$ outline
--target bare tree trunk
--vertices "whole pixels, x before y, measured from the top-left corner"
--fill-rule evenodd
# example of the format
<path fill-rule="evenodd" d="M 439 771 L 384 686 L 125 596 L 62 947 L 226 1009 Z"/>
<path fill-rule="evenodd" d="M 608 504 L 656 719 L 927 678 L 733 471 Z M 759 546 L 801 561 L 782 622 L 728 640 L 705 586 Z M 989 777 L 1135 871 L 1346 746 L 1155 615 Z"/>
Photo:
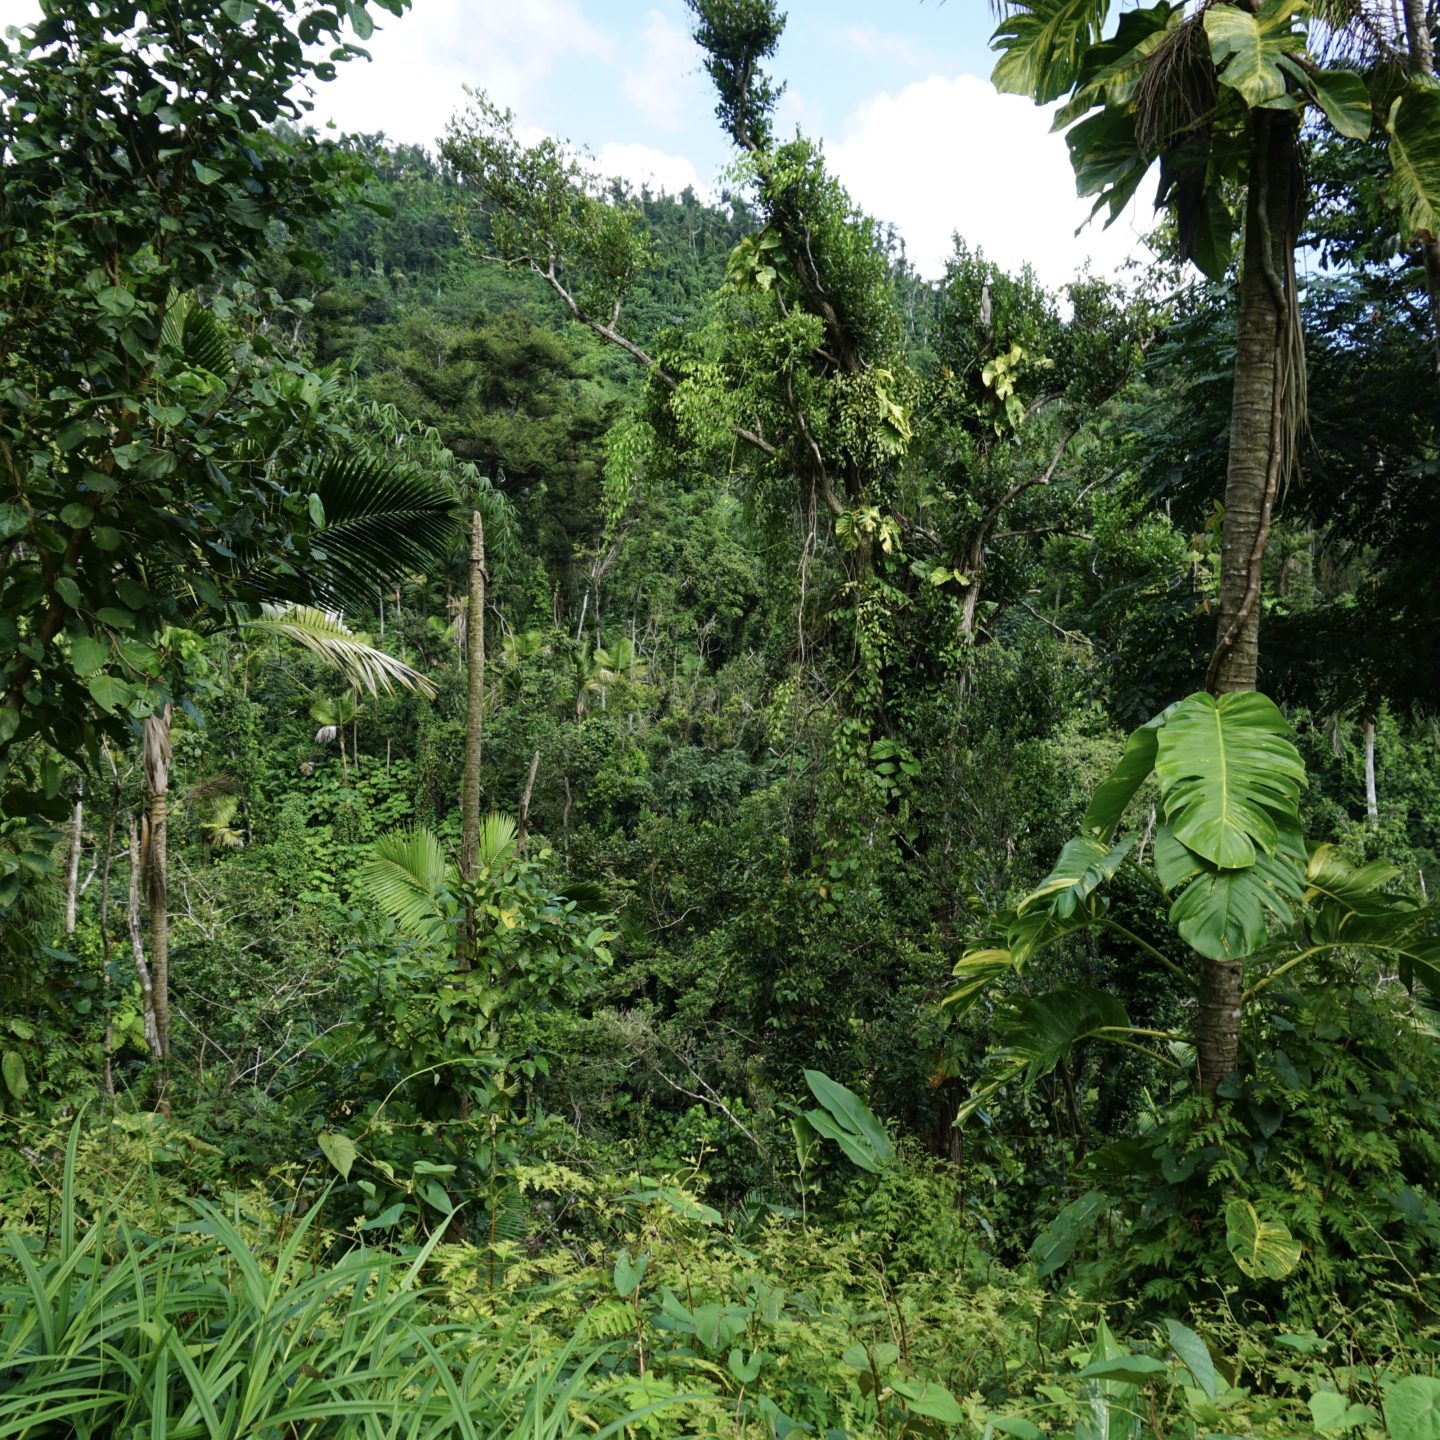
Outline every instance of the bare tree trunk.
<path fill-rule="evenodd" d="M 113 1066 L 113 1018 L 111 988 L 111 939 L 108 926 L 109 918 L 110 883 L 116 825 L 122 788 L 119 772 L 115 767 L 113 790 L 105 837 L 99 906 L 102 970 L 102 1002 L 105 1016 L 103 1036 L 102 1091 L 113 1108 L 115 1101 Z"/>
<path fill-rule="evenodd" d="M 142 867 L 141 850 L 137 825 L 133 814 L 129 819 L 129 883 L 127 913 L 127 922 L 134 961 L 141 990 L 144 1033 L 152 1058 L 158 1061 L 163 1059 L 155 1015 L 154 992 L 152 974 L 145 955 L 140 909 L 140 878 Z"/>
<path fill-rule="evenodd" d="M 168 1105 L 168 1066 L 170 1047 L 168 896 L 168 782 L 172 758 L 171 729 L 173 706 L 166 704 L 161 711 L 145 718 L 143 734 L 143 765 L 149 798 L 146 877 L 150 914 L 153 1009 L 161 1070 L 160 1095 L 157 1108 L 164 1110 Z"/>
<path fill-rule="evenodd" d="M 1375 752 L 1376 730 L 1374 720 L 1367 718 L 1363 723 L 1364 751 L 1364 775 L 1367 819 L 1371 825 L 1379 825 L 1379 814 L 1375 767 Z"/>
<path fill-rule="evenodd" d="M 537 774 L 540 757 L 540 752 L 537 748 L 532 755 L 527 778 L 519 803 L 517 833 L 517 851 L 523 853 L 528 835 L 530 803 Z"/>
<path fill-rule="evenodd" d="M 1207 688 L 1215 695 L 1257 688 L 1262 566 L 1276 501 L 1293 467 L 1304 405 L 1304 353 L 1300 336 L 1293 255 L 1301 208 L 1296 122 L 1278 112 L 1256 111 L 1250 119 L 1250 167 L 1222 542 L 1222 579 L 1216 646 L 1206 678 Z M 1212 1097 L 1222 1077 L 1238 1065 L 1243 964 L 1198 958 L 1199 1004 L 1196 1026 L 1197 1061 L 1201 1091 Z"/>
<path fill-rule="evenodd" d="M 73 935 L 76 929 L 79 864 L 83 843 L 83 776 L 78 783 L 77 797 L 73 809 L 67 872 L 66 899 L 64 926 L 66 935 Z"/>
<path fill-rule="evenodd" d="M 483 516 L 477 504 L 472 512 L 466 640 L 467 664 L 466 734 L 462 783 L 462 838 L 459 873 L 463 882 L 472 883 L 477 875 L 480 825 L 485 649 L 486 565 Z M 456 956 L 461 969 L 468 969 L 473 962 L 474 933 L 473 918 L 467 911 Z"/>

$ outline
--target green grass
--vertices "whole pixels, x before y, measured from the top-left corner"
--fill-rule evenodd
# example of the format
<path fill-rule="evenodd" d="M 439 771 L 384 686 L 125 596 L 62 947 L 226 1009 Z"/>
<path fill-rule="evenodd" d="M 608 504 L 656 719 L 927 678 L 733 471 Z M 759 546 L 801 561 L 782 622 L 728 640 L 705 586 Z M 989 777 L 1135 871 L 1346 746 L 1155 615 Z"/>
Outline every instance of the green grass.
<path fill-rule="evenodd" d="M 69 1139 L 58 1228 L 45 1243 L 11 1232 L 3 1237 L 4 1282 L 0 1284 L 0 1440 L 73 1436 L 80 1440 L 218 1440 L 222 1437 L 446 1440 L 556 1440 L 581 1435 L 605 1437 L 637 1417 L 617 1415 L 600 1425 L 586 1379 L 605 1349 L 538 1354 L 515 1322 L 480 1332 L 447 1319 L 442 1296 L 421 1282 L 432 1244 L 407 1254 L 355 1246 L 334 1257 L 334 1241 L 319 1234 L 313 1209 L 282 1242 L 256 1244 L 222 1211 L 197 1201 L 194 1220 L 157 1235 L 136 1232 L 112 1211 L 81 1223 L 74 1200 L 78 1122 Z"/>

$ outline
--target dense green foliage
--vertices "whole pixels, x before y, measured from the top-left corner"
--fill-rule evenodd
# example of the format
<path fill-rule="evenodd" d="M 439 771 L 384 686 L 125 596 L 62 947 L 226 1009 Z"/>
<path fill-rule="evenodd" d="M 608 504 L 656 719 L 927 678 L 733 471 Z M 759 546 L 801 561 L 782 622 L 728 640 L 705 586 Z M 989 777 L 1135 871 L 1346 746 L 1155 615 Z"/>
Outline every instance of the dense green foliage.
<path fill-rule="evenodd" d="M 1083 279 L 1057 295 L 959 240 L 942 279 L 915 275 L 884 225 L 858 212 L 812 142 L 773 134 L 775 9 L 764 0 L 695 0 L 696 34 L 739 165 L 722 201 L 631 192 L 549 140 L 530 147 L 482 96 L 432 153 L 362 136 L 321 144 L 288 94 L 369 36 L 363 4 L 175 4 L 143 31 L 131 6 L 107 0 L 74 17 L 63 4 L 1 56 L 0 341 L 0 1436 L 720 1436 L 1433 1436 L 1440 1407 L 1440 1030 L 1440 799 L 1432 517 L 1440 448 L 1423 258 L 1424 180 L 1393 187 L 1434 84 L 1395 53 L 1324 71 L 1298 45 L 1297 4 L 1127 10 L 1108 40 L 1100 0 L 1026 0 L 1001 23 L 999 80 L 1125 130 L 1111 186 L 1138 164 L 1133 67 L 1204 37 L 1228 92 L 1203 145 L 1205 231 L 1163 222 L 1164 263 L 1127 286 Z M 1308 341 L 1309 429 L 1261 551 L 1261 687 L 1204 693 L 1221 592 L 1237 322 L 1234 140 L 1255 105 L 1288 115 L 1313 104 L 1332 126 L 1297 130 L 1313 202 L 1300 230 L 1318 269 L 1293 304 Z M 1236 967 L 1234 1060 L 1207 1079 L 1201 977 Z M 480 744 L 476 864 L 461 864 L 466 738 Z"/>

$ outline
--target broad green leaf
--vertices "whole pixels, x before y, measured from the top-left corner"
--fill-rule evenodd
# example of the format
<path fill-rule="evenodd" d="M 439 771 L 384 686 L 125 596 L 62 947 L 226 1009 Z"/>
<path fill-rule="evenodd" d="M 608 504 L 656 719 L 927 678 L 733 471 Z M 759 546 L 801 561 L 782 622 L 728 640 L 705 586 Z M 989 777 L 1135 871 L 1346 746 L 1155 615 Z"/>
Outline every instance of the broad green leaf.
<path fill-rule="evenodd" d="M 71 667 L 79 677 L 89 677 L 101 669 L 110 658 L 110 647 L 91 636 L 82 635 L 71 638 L 70 653 Z"/>
<path fill-rule="evenodd" d="M 937 1382 L 926 1380 L 895 1380 L 890 1388 L 903 1400 L 911 1413 L 950 1425 L 960 1425 L 965 1421 L 964 1413 L 952 1393 Z"/>
<path fill-rule="evenodd" d="M 962 981 L 960 985 L 942 1000 L 942 1007 L 953 1007 L 956 1014 L 964 1014 L 993 983 L 1002 976 L 1015 973 L 1018 967 L 1011 951 L 1005 948 L 989 947 L 966 951 L 956 963 L 953 974 Z"/>
<path fill-rule="evenodd" d="M 1323 70 L 1310 72 L 1307 77 L 1317 101 L 1333 128 L 1344 137 L 1363 141 L 1369 138 L 1373 124 L 1373 114 L 1368 88 L 1363 78 L 1352 70 Z"/>
<path fill-rule="evenodd" d="M 1086 51 L 1099 37 L 1110 8 L 1110 0 L 1025 0 L 1012 6 L 992 37 L 991 48 L 1002 52 L 992 74 L 992 81 L 1001 92 L 1025 95 L 1044 105 L 1066 94 L 1078 78 Z"/>
<path fill-rule="evenodd" d="M 1394 199 L 1404 214 L 1407 235 L 1424 233 L 1434 237 L 1440 234 L 1440 86 L 1412 81 L 1410 87 L 1394 101 L 1388 119 L 1389 153 L 1394 186 Z"/>
<path fill-rule="evenodd" d="M 851 1091 L 821 1072 L 807 1069 L 804 1073 L 807 1084 L 824 1109 L 807 1111 L 805 1116 L 820 1134 L 837 1142 L 851 1160 L 865 1170 L 876 1174 L 893 1163 L 895 1156 L 893 1144 L 878 1117 Z"/>
<path fill-rule="evenodd" d="M 1303 763 L 1290 737 L 1290 728 L 1273 702 L 1256 692 L 1224 694 L 1218 701 L 1206 693 L 1193 694 L 1180 703 L 1160 730 L 1156 766 L 1164 817 L 1179 840 L 1215 866 L 1229 870 L 1254 864 L 1258 850 L 1273 855 L 1278 843 L 1277 817 L 1297 817 L 1300 788 L 1306 776 Z"/>
<path fill-rule="evenodd" d="M 1212 183 L 1206 191 L 1196 231 L 1193 258 L 1196 265 L 1207 278 L 1218 283 L 1225 280 L 1233 256 L 1236 226 L 1234 216 L 1225 201 L 1221 186 Z"/>
<path fill-rule="evenodd" d="M 6 1050 L 0 1058 L 0 1072 L 11 1095 L 16 1101 L 23 1101 L 28 1091 L 29 1084 L 23 1059 L 17 1052 Z"/>
<path fill-rule="evenodd" d="M 1139 1390 L 1134 1377 L 1124 1373 L 1107 1373 L 1111 1367 L 1139 1358 L 1131 1356 L 1116 1339 L 1102 1315 L 1098 1321 L 1095 1340 L 1090 1353 L 1088 1365 L 1079 1373 L 1091 1382 L 1086 1388 L 1090 1413 L 1085 1428 L 1091 1440 L 1134 1440 L 1140 1430 L 1135 1408 Z"/>
<path fill-rule="evenodd" d="M 1101 1191 L 1093 1190 L 1066 1205 L 1038 1237 L 1029 1249 L 1029 1257 L 1036 1266 L 1038 1278 L 1045 1278 L 1054 1273 L 1069 1261 L 1081 1236 L 1093 1228 L 1098 1218 L 1111 1204 L 1110 1197 Z"/>
<path fill-rule="evenodd" d="M 344 1134 L 337 1132 L 322 1132 L 318 1137 L 319 1148 L 342 1178 L 348 1180 L 357 1152 L 355 1142 Z"/>
<path fill-rule="evenodd" d="M 1273 916 L 1284 927 L 1293 921 L 1292 905 L 1303 899 L 1304 885 L 1301 869 L 1290 855 L 1282 852 L 1273 857 L 1261 854 L 1253 865 L 1244 869 L 1221 870 L 1207 865 L 1173 902 L 1169 915 L 1185 942 L 1210 960 L 1225 961 L 1245 959 L 1263 946 L 1268 936 L 1267 917 Z"/>
<path fill-rule="evenodd" d="M 1073 126 L 1066 134 L 1078 196 L 1097 196 L 1090 218 L 1108 206 L 1107 225 L 1114 222 L 1124 210 L 1150 169 L 1150 161 L 1140 150 L 1132 111 L 1104 109 Z"/>
<path fill-rule="evenodd" d="M 108 713 L 134 698 L 133 688 L 127 683 L 114 676 L 106 674 L 97 674 L 88 679 L 88 689 L 98 705 Z"/>
<path fill-rule="evenodd" d="M 405 1206 L 403 1202 L 396 1202 L 383 1211 L 359 1225 L 358 1230 L 365 1231 L 376 1229 L 389 1228 L 399 1223 L 405 1211 Z"/>
<path fill-rule="evenodd" d="M 1112 879 L 1136 841 L 1132 834 L 1113 847 L 1090 836 L 1077 837 L 1067 841 L 1050 875 L 1020 903 L 1017 913 L 1022 916 L 1049 900 L 1044 907 L 1063 920 L 1074 915 L 1081 904 L 1100 886 Z"/>
<path fill-rule="evenodd" d="M 648 1267 L 650 1257 L 648 1251 L 633 1259 L 628 1249 L 622 1249 L 617 1257 L 612 1273 L 612 1279 L 617 1295 L 621 1298 L 629 1298 L 639 1286 Z"/>
<path fill-rule="evenodd" d="M 1262 1220 L 1254 1206 L 1244 1199 L 1235 1198 L 1226 1205 L 1225 1211 L 1227 1247 L 1242 1272 L 1251 1278 L 1284 1279 L 1300 1264 L 1301 1248 L 1283 1223 Z"/>
<path fill-rule="evenodd" d="M 1130 1383 L 1138 1383 L 1166 1372 L 1168 1367 L 1164 1361 L 1149 1356 L 1137 1355 L 1121 1355 L 1092 1362 L 1078 1372 L 1078 1379 L 1118 1380 Z"/>
<path fill-rule="evenodd" d="M 1386 1387 L 1383 1405 L 1385 1425 L 1392 1440 L 1440 1440 L 1440 1379 L 1423 1375 L 1410 1375 Z"/>
<path fill-rule="evenodd" d="M 1105 897 L 1093 895 L 1069 917 L 1060 917 L 1043 908 L 1038 908 L 1014 919 L 1007 928 L 1008 946 L 1016 968 L 1023 968 L 1039 951 L 1065 937 L 1096 924 L 1104 914 Z"/>
<path fill-rule="evenodd" d="M 1295 33 L 1292 21 L 1296 12 L 1303 8 L 1304 0 L 1270 0 L 1256 13 L 1232 4 L 1212 5 L 1205 10 L 1203 21 L 1212 57 L 1222 83 L 1238 92 L 1251 107 L 1266 107 L 1287 98 L 1287 78 L 1279 63 L 1290 49 L 1303 48 L 1304 38 Z"/>
<path fill-rule="evenodd" d="M 1014 1437 L 1018 1440 L 1043 1440 L 1044 1432 L 1036 1425 L 1024 1417 L 991 1415 L 986 1418 L 986 1428 Z"/>
<path fill-rule="evenodd" d="M 1351 1402 L 1348 1397 L 1333 1391 L 1318 1391 L 1309 1398 L 1308 1405 L 1317 1432 L 1338 1432 L 1376 1423 L 1377 1418 L 1371 1406 Z"/>
<path fill-rule="evenodd" d="M 1178 1321 L 1167 1318 L 1164 1322 L 1168 1342 L 1171 1348 L 1183 1362 L 1198 1386 L 1212 1399 L 1218 1394 L 1221 1386 L 1208 1346 L 1196 1332 Z"/>

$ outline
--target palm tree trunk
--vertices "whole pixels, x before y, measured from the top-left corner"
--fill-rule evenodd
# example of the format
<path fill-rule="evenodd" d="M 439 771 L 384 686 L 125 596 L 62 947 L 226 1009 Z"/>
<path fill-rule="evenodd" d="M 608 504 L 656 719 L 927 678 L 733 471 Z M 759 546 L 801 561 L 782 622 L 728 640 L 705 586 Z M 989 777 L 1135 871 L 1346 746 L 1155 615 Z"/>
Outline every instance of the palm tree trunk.
<path fill-rule="evenodd" d="M 1300 334 L 1293 259 L 1301 202 L 1296 123 L 1281 112 L 1255 111 L 1250 120 L 1250 164 L 1222 544 L 1222 578 L 1216 645 L 1206 678 L 1207 689 L 1216 694 L 1255 690 L 1258 678 L 1262 564 L 1275 504 L 1293 463 L 1304 404 L 1304 354 Z M 1212 1097 L 1220 1080 L 1238 1064 L 1243 978 L 1241 962 L 1220 962 L 1198 957 L 1199 1007 L 1196 1026 L 1197 1062 L 1202 1093 Z"/>
<path fill-rule="evenodd" d="M 462 840 L 459 873 L 463 882 L 472 883 L 477 875 L 480 821 L 485 645 L 486 567 L 483 517 L 478 506 L 472 511 L 467 624 L 466 628 L 467 682 L 466 734 L 462 786 Z M 473 917 L 467 912 L 456 957 L 462 969 L 468 969 L 473 961 Z"/>
<path fill-rule="evenodd" d="M 168 778 L 172 758 L 171 731 L 173 707 L 167 704 L 162 710 L 145 718 L 143 736 L 143 765 L 149 798 L 146 878 L 150 914 L 151 948 L 150 968 L 153 991 L 153 1009 L 161 1071 L 159 1109 L 168 1105 L 168 1064 L 170 1052 L 170 1011 L 168 993 L 169 961 L 168 928 Z"/>

